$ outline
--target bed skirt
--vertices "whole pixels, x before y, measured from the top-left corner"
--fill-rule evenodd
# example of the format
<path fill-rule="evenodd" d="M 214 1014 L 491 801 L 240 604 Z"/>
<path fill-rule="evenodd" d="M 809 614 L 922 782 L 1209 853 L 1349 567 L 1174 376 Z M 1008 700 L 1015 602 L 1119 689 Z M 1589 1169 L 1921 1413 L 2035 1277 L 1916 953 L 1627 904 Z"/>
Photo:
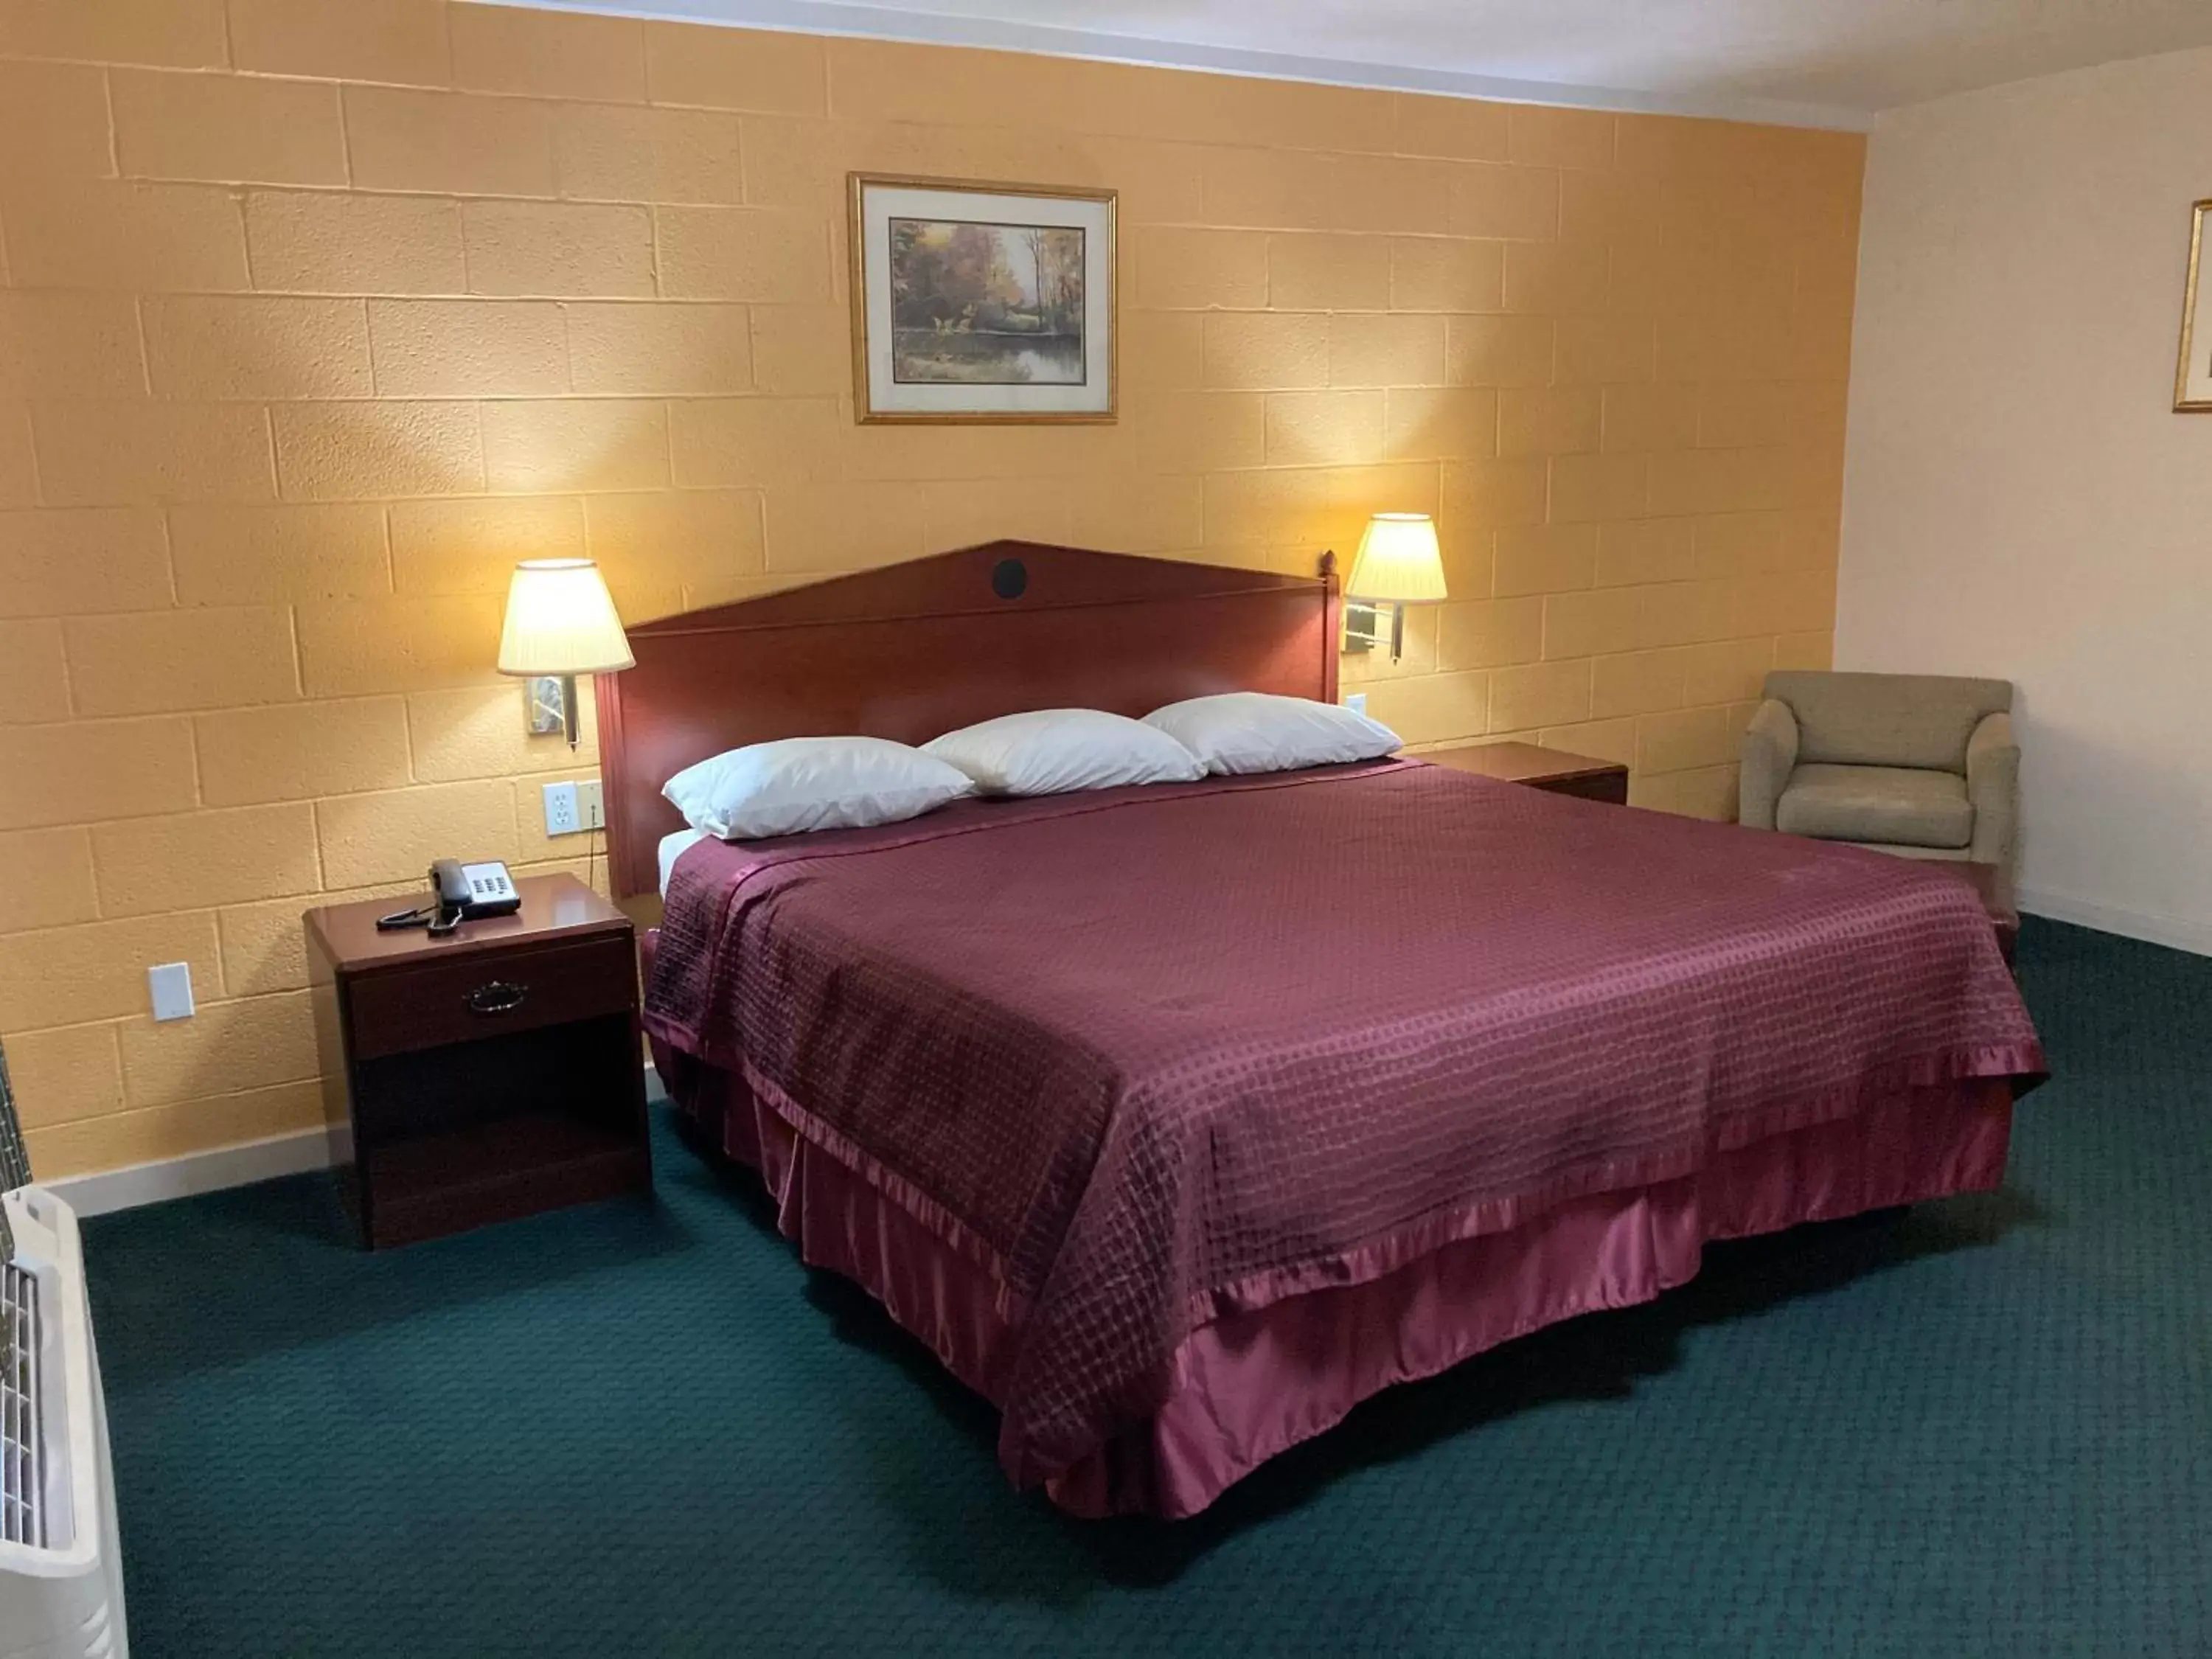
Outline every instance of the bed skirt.
<path fill-rule="evenodd" d="M 1052 1502 L 1079 1516 L 1144 1512 L 1172 1518 L 1194 1515 L 1263 1461 L 1337 1424 L 1357 1403 L 1391 1384 L 1431 1376 L 1494 1346 L 1578 1314 L 1643 1303 L 1695 1276 L 1704 1243 L 1999 1186 L 2004 1172 L 2014 1092 L 2010 1079 L 1996 1077 L 1905 1090 L 1845 1120 L 1819 1123 L 1715 1153 L 1702 1170 L 1680 1179 L 1571 1198 L 1510 1229 L 1454 1242 L 1376 1279 L 1300 1293 L 1200 1326 L 1182 1346 L 1164 1404 L 1045 1484 Z M 738 1076 L 654 1042 L 663 1085 L 711 1146 L 758 1172 L 776 1202 L 779 1224 L 806 1262 L 856 1280 L 963 1382 L 998 1404 L 1019 1334 L 994 1274 L 788 1123 Z"/>

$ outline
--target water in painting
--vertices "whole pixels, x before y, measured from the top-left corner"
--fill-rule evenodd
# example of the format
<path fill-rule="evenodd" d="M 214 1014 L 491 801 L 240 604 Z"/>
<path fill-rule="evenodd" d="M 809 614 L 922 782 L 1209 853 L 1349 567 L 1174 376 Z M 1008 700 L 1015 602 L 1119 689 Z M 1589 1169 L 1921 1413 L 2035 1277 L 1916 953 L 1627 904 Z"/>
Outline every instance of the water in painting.
<path fill-rule="evenodd" d="M 893 217 L 889 223 L 893 380 L 901 383 L 989 385 L 1084 385 L 1085 230 L 1079 227 L 1018 225 Z"/>

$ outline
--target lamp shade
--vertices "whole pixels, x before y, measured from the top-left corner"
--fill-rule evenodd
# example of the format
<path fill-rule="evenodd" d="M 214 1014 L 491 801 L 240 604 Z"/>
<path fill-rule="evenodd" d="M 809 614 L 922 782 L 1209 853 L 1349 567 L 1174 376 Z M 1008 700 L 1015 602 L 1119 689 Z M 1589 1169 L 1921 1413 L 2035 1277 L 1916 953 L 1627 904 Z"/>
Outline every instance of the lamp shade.
<path fill-rule="evenodd" d="M 594 562 L 584 559 L 559 559 L 521 562 L 513 572 L 497 663 L 500 672 L 516 676 L 574 675 L 631 668 L 635 660 L 608 589 Z"/>
<path fill-rule="evenodd" d="M 1448 596 L 1436 529 L 1429 514 L 1388 513 L 1376 514 L 1365 528 L 1346 586 L 1346 597 L 1358 600 L 1401 605 L 1441 601 Z"/>

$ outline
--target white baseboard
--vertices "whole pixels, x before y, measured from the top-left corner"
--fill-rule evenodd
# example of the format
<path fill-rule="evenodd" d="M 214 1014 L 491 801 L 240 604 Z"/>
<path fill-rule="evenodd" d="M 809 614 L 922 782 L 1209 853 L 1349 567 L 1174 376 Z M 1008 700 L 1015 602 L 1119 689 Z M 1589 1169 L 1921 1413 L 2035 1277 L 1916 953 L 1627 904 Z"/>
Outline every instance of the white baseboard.
<path fill-rule="evenodd" d="M 350 1151 L 350 1128 L 340 1124 L 124 1167 L 38 1182 L 62 1199 L 81 1218 L 326 1168 L 347 1160 Z M 654 1067 L 647 1061 L 645 1069 L 647 1100 L 655 1103 L 666 1098 Z"/>
<path fill-rule="evenodd" d="M 349 1149 L 350 1130 L 343 1126 L 319 1128 L 119 1168 L 39 1182 L 65 1202 L 82 1218 L 320 1169 L 344 1160 Z"/>
<path fill-rule="evenodd" d="M 2026 913 L 2197 954 L 2212 955 L 2212 923 L 2179 917 L 2142 913 L 2039 889 L 2022 888 L 2018 896 L 2019 908 Z"/>

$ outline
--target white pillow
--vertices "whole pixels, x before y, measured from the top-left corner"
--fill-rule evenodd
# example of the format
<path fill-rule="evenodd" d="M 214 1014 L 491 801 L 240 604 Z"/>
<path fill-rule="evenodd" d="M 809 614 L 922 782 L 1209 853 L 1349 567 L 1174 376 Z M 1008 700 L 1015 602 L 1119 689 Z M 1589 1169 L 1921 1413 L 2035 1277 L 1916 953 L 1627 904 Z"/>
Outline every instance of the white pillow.
<path fill-rule="evenodd" d="M 975 791 L 966 775 L 905 744 L 866 736 L 786 738 L 732 750 L 686 769 L 667 781 L 662 792 L 695 829 L 724 840 L 752 839 L 828 829 L 866 827 L 909 819 Z"/>
<path fill-rule="evenodd" d="M 1348 708 L 1301 698 L 1250 692 L 1237 692 L 1186 700 L 1154 710 L 1144 721 L 1175 738 L 1216 775 L 1255 774 L 1377 758 L 1397 751 L 1402 742 L 1388 726 Z"/>
<path fill-rule="evenodd" d="M 1174 738 L 1134 720 L 1100 710 L 1066 709 L 1029 712 L 1004 716 L 949 732 L 923 745 L 921 752 L 957 767 L 984 793 L 1022 796 L 1042 795 L 1126 785 L 1192 781 L 1206 776 L 1206 767 Z"/>

